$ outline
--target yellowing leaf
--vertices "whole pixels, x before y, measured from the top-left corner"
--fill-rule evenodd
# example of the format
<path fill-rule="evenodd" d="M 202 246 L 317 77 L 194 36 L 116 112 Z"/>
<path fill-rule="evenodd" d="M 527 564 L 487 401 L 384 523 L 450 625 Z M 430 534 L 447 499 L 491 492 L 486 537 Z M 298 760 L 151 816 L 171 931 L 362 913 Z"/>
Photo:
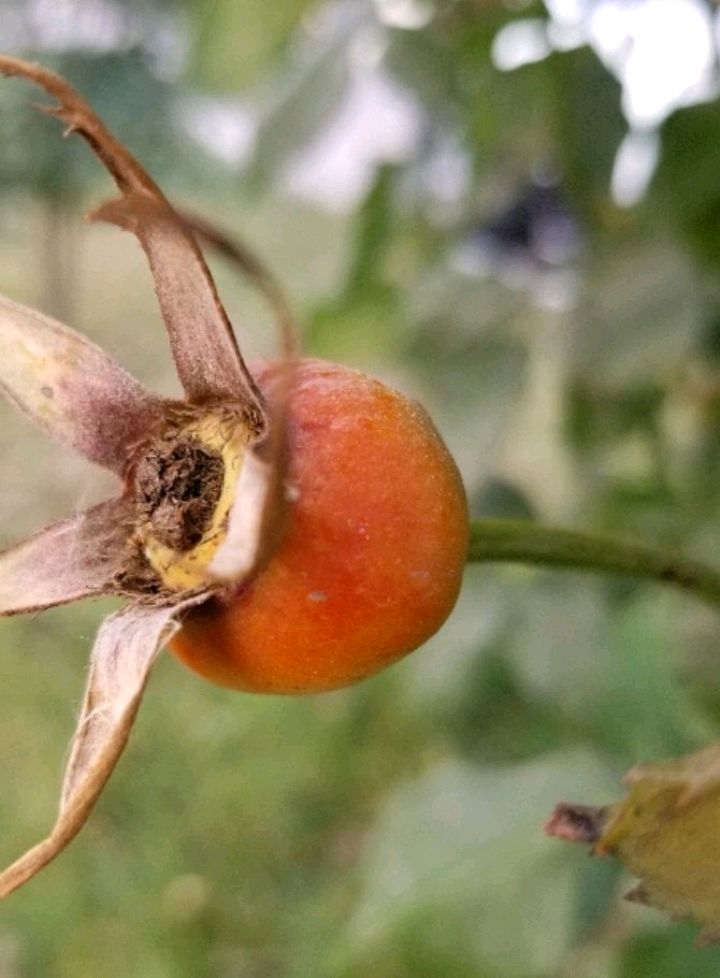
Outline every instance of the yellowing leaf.
<path fill-rule="evenodd" d="M 602 807 L 567 804 L 558 805 L 545 826 L 548 834 L 565 840 L 591 843 L 594 855 L 616 855 L 640 881 L 626 898 L 663 910 L 675 918 L 689 918 L 703 926 L 698 942 L 705 943 L 720 940 L 720 745 L 714 745 L 692 755 L 655 764 L 641 765 L 630 770 L 623 780 L 631 788 L 625 800 L 614 805 Z"/>

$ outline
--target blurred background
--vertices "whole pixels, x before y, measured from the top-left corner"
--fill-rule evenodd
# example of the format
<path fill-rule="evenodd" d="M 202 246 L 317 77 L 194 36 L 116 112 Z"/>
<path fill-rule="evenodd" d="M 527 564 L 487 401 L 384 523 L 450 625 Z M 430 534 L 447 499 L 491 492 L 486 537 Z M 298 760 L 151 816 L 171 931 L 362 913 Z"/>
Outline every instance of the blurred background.
<path fill-rule="evenodd" d="M 720 123 L 719 14 L 704 0 L 180 0 L 0 0 L 0 50 L 41 60 L 70 77 L 173 197 L 244 237 L 271 266 L 293 300 L 308 351 L 372 372 L 423 401 L 435 418 L 463 472 L 474 515 L 542 520 L 633 537 L 716 561 L 720 531 Z M 556 800 L 610 801 L 625 768 L 717 740 L 720 720 L 716 613 L 688 597 L 652 585 L 517 567 L 471 567 L 454 616 L 425 650 L 356 689 L 304 699 L 249 696 L 212 688 L 165 656 L 156 670 L 128 752 L 83 835 L 56 864 L 0 908 L 0 978 L 679 978 L 718 975 L 720 950 L 692 950 L 693 929 L 619 900 L 630 882 L 611 865 L 544 838 L 540 826 Z M 147 270 L 135 241 L 110 227 L 84 227 L 81 214 L 112 192 L 109 181 L 81 143 L 61 140 L 58 125 L 28 108 L 38 94 L 16 80 L 0 84 L 0 291 L 65 320 L 97 340 L 149 386 L 170 395 L 177 389 Z M 0 855 L 5 863 L 43 835 L 53 819 L 63 759 L 81 697 L 89 645 L 109 605 L 100 602 L 1 623 L 0 631 Z M 105 494 L 108 483 L 2 407 L 2 545 Z M 261 302 L 221 263 L 213 268 L 247 355 L 264 355 L 275 347 L 271 320 Z"/>

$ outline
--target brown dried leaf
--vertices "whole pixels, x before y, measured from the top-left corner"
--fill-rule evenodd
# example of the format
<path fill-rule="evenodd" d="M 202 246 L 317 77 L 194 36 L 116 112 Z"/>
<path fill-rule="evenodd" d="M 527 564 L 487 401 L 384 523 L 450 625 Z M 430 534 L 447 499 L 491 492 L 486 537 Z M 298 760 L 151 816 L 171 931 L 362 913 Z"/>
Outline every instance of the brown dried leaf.
<path fill-rule="evenodd" d="M 631 788 L 625 800 L 617 804 L 598 808 L 564 803 L 558 806 L 546 825 L 548 834 L 567 840 L 591 843 L 594 855 L 616 855 L 631 872 L 640 878 L 640 883 L 627 895 L 627 899 L 661 909 L 674 918 L 689 918 L 704 926 L 698 942 L 706 943 L 720 938 L 720 745 L 714 745 L 692 755 L 664 762 L 632 768 L 624 780 Z"/>
<path fill-rule="evenodd" d="M 98 347 L 74 331 L 39 313 L 0 296 L 0 390 L 28 417 L 57 441 L 70 446 L 92 461 L 121 474 L 130 448 L 146 435 L 159 416 L 159 404 L 141 386 Z"/>
<path fill-rule="evenodd" d="M 109 132 L 86 101 L 63 79 L 52 71 L 9 56 L 0 56 L 0 73 L 27 78 L 56 98 L 60 105 L 43 109 L 67 123 L 67 133 L 77 132 L 84 137 L 130 202 L 125 210 L 116 202 L 106 205 L 98 215 L 132 229 L 139 239 L 149 259 L 161 308 L 170 339 L 179 376 L 190 400 L 198 404 L 221 398 L 243 402 L 260 431 L 264 415 L 260 397 L 241 356 L 231 327 L 199 248 L 159 188 L 138 162 Z M 141 207 L 143 201 L 152 206 Z"/>
<path fill-rule="evenodd" d="M 193 595 L 169 607 L 130 605 L 106 620 L 101 627 L 92 653 L 88 686 L 65 774 L 58 817 L 50 835 L 0 874 L 0 898 L 4 898 L 33 877 L 65 848 L 82 828 L 126 745 L 152 665 L 162 645 L 170 638 L 177 627 L 176 617 L 181 611 L 203 600 L 204 596 Z"/>
<path fill-rule="evenodd" d="M 97 595 L 119 593 L 116 578 L 121 569 L 132 524 L 132 508 L 129 502 L 121 498 L 108 501 L 44 529 L 26 541 L 0 553 L 0 616 L 40 610 Z"/>

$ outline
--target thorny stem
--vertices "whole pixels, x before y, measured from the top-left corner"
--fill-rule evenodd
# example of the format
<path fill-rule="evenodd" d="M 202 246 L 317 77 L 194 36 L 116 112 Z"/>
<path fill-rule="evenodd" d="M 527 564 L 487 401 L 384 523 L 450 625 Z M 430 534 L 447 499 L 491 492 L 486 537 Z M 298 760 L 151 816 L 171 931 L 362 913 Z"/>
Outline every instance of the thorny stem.
<path fill-rule="evenodd" d="M 497 520 L 476 520 L 471 522 L 471 535 L 468 562 L 515 562 L 563 569 L 633 576 L 669 584 L 692 593 L 701 599 L 720 607 L 720 572 L 702 563 L 675 553 L 647 546 L 555 527 L 538 525 L 525 521 Z"/>

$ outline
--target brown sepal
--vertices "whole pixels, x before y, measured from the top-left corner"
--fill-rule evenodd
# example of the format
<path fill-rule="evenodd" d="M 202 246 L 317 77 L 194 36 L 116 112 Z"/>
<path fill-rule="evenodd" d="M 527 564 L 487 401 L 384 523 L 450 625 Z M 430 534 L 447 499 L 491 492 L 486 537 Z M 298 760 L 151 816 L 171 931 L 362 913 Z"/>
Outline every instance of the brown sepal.
<path fill-rule="evenodd" d="M 12 76 L 20 76 L 36 84 L 57 99 L 59 105 L 40 108 L 66 123 L 66 134 L 77 133 L 85 139 L 112 176 L 123 195 L 131 201 L 124 216 L 117 202 L 107 205 L 103 216 L 133 230 L 138 237 L 148 257 L 165 324 L 168 331 L 179 376 L 189 399 L 197 404 L 219 399 L 245 402 L 249 417 L 261 429 L 264 416 L 261 399 L 240 354 L 233 332 L 209 271 L 196 242 L 175 214 L 166 197 L 140 164 L 113 136 L 82 97 L 62 78 L 48 69 L 9 56 L 0 56 L 0 72 Z"/>
<path fill-rule="evenodd" d="M 133 504 L 124 497 L 107 501 L 67 519 L 45 528 L 27 540 L 0 553 L 0 616 L 40 610 L 94 596 L 124 593 L 123 576 L 132 569 L 132 535 L 135 517 Z"/>
<path fill-rule="evenodd" d="M 13 383 L 4 381 L 10 397 L 48 431 L 121 474 L 127 495 L 52 527 L 0 557 L 0 568 L 9 582 L 0 614 L 45 607 L 93 594 L 135 594 L 134 603 L 107 620 L 101 628 L 92 655 L 88 690 L 66 770 L 58 818 L 49 836 L 0 875 L 0 898 L 31 878 L 72 840 L 84 823 L 125 746 L 154 658 L 177 626 L 177 616 L 226 585 L 248 578 L 268 559 L 279 538 L 287 501 L 287 419 L 297 353 L 295 327 L 284 296 L 272 277 L 247 249 L 198 219 L 179 215 L 137 161 L 121 146 L 74 89 L 54 73 L 19 60 L 0 56 L 0 72 L 27 77 L 55 97 L 60 105 L 44 109 L 83 136 L 112 175 L 123 196 L 100 207 L 93 216 L 133 231 L 148 257 L 177 368 L 191 404 L 177 405 L 150 398 L 100 351 L 66 328 L 14 306 L 8 329 L 22 355 L 31 336 L 52 366 L 50 392 L 31 386 L 50 374 L 30 358 Z M 242 419 L 246 441 L 233 504 L 227 517 L 227 534 L 197 590 L 169 593 L 166 579 L 155 575 L 147 541 L 158 541 L 155 510 L 149 536 L 134 482 L 174 416 L 186 412 L 190 432 L 201 414 L 215 420 L 227 412 Z M 220 251 L 247 275 L 271 303 L 281 335 L 282 354 L 273 374 L 272 409 L 267 409 L 243 361 L 196 237 Z M 72 372 L 67 363 L 75 357 L 82 369 Z M 54 406 L 48 413 L 43 397 Z"/>
<path fill-rule="evenodd" d="M 178 627 L 177 616 L 193 605 L 205 599 L 205 595 L 192 595 L 167 606 L 132 604 L 107 619 L 100 628 L 92 654 L 88 685 L 63 781 L 59 814 L 50 834 L 0 874 L 0 898 L 4 898 L 33 877 L 59 854 L 80 831 L 126 746 L 151 668 L 160 649 Z"/>
<path fill-rule="evenodd" d="M 268 426 L 264 437 L 248 448 L 236 487 L 235 500 L 229 517 L 227 537 L 211 564 L 210 571 L 219 583 L 234 584 L 255 574 L 269 559 L 282 536 L 286 521 L 288 505 L 288 411 L 298 353 L 298 327 L 282 289 L 270 271 L 252 250 L 242 242 L 203 218 L 184 211 L 179 215 L 188 230 L 203 244 L 210 247 L 227 260 L 263 295 L 273 311 L 279 340 L 280 357 L 276 367 L 271 401 L 268 407 Z"/>
<path fill-rule="evenodd" d="M 0 296 L 0 390 L 25 415 L 55 440 L 71 447 L 90 460 L 122 475 L 129 450 L 152 429 L 160 414 L 160 403 L 97 346 L 71 329 L 33 310 Z"/>

